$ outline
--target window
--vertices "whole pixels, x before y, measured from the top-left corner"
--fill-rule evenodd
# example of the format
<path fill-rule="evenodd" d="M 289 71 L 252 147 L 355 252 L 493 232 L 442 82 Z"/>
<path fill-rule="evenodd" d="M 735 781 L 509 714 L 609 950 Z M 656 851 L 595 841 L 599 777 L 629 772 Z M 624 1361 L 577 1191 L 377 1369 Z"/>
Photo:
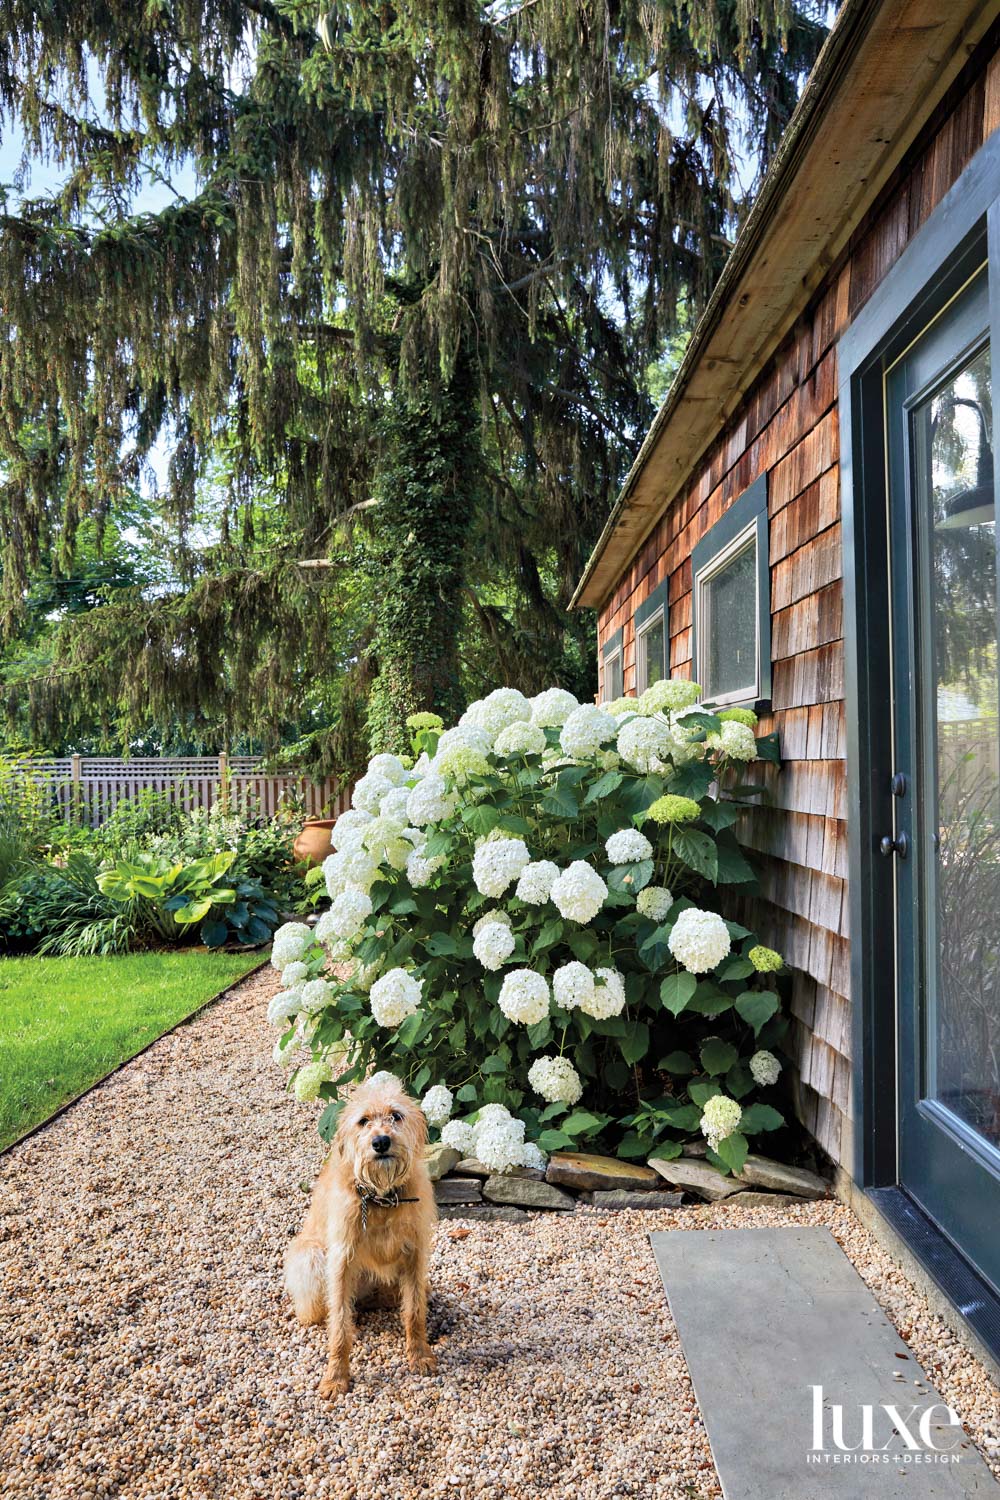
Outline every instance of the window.
<path fill-rule="evenodd" d="M 601 695 L 604 702 L 610 702 L 623 696 L 623 630 L 619 628 L 604 644 L 602 651 Z"/>
<path fill-rule="evenodd" d="M 697 545 L 692 554 L 693 586 L 693 642 L 694 676 L 701 686 L 704 701 L 717 705 L 769 703 L 771 690 L 770 619 L 766 476 L 761 476 L 733 505 Z"/>
<path fill-rule="evenodd" d="M 651 685 L 667 676 L 668 646 L 667 611 L 667 581 L 663 581 L 635 611 L 634 622 L 636 646 L 636 693 L 640 694 Z"/>

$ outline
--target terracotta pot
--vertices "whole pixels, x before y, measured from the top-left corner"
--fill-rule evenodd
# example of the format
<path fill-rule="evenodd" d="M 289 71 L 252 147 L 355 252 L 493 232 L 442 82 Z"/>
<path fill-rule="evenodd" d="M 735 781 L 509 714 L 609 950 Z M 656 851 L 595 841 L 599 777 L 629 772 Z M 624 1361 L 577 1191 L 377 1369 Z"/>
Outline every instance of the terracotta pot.
<path fill-rule="evenodd" d="M 293 854 L 296 862 L 318 865 L 333 851 L 330 836 L 336 819 L 308 819 L 293 843 Z"/>

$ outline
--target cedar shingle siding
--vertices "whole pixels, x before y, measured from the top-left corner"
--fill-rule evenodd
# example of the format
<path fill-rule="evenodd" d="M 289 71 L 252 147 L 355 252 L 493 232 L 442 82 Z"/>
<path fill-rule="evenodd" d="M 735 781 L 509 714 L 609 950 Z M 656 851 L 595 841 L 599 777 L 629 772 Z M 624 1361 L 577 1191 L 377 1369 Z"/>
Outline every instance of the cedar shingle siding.
<path fill-rule="evenodd" d="M 792 1002 L 800 1116 L 835 1162 L 850 1164 L 850 986 L 848 929 L 842 564 L 836 341 L 984 140 L 1000 123 L 1000 57 L 992 59 L 900 172 L 779 351 L 701 463 L 684 493 L 657 523 L 599 614 L 599 646 L 622 628 L 625 693 L 635 692 L 634 612 L 663 579 L 669 580 L 670 673 L 691 676 L 692 547 L 760 474 L 768 475 L 773 681 L 773 713 L 762 720 L 760 732 L 779 731 L 784 762 L 781 770 L 766 768 L 773 804 L 740 818 L 741 836 L 757 853 L 763 896 L 750 913 L 764 941 L 780 949 L 797 971 Z"/>

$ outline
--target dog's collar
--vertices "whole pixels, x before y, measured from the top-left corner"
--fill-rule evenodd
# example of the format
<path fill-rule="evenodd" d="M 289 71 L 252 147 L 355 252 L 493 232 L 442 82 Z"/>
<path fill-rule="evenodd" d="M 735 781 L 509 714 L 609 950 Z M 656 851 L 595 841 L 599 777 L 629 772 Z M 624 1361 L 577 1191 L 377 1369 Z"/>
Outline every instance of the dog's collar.
<path fill-rule="evenodd" d="M 361 1201 L 361 1215 L 362 1231 L 367 1232 L 367 1217 L 369 1208 L 395 1208 L 404 1203 L 410 1203 L 420 1201 L 416 1198 L 401 1198 L 397 1190 L 393 1189 L 384 1194 L 380 1194 L 360 1181 L 355 1181 L 355 1189 Z"/>

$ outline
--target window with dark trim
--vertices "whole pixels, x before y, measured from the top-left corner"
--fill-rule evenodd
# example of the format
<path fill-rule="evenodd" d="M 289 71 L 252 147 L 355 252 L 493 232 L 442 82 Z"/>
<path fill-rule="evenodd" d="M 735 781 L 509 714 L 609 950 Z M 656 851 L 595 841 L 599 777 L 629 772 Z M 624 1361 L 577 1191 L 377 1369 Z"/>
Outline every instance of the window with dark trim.
<path fill-rule="evenodd" d="M 601 694 L 602 701 L 610 702 L 623 696 L 623 630 L 619 629 L 605 641 L 602 649 Z"/>
<path fill-rule="evenodd" d="M 741 495 L 692 551 L 692 636 L 693 678 L 701 685 L 703 701 L 717 705 L 769 705 L 771 693 L 771 652 L 767 493 L 766 474 L 761 476 Z"/>
<path fill-rule="evenodd" d="M 634 612 L 636 691 L 639 695 L 647 688 L 668 675 L 668 585 L 665 579 Z"/>

